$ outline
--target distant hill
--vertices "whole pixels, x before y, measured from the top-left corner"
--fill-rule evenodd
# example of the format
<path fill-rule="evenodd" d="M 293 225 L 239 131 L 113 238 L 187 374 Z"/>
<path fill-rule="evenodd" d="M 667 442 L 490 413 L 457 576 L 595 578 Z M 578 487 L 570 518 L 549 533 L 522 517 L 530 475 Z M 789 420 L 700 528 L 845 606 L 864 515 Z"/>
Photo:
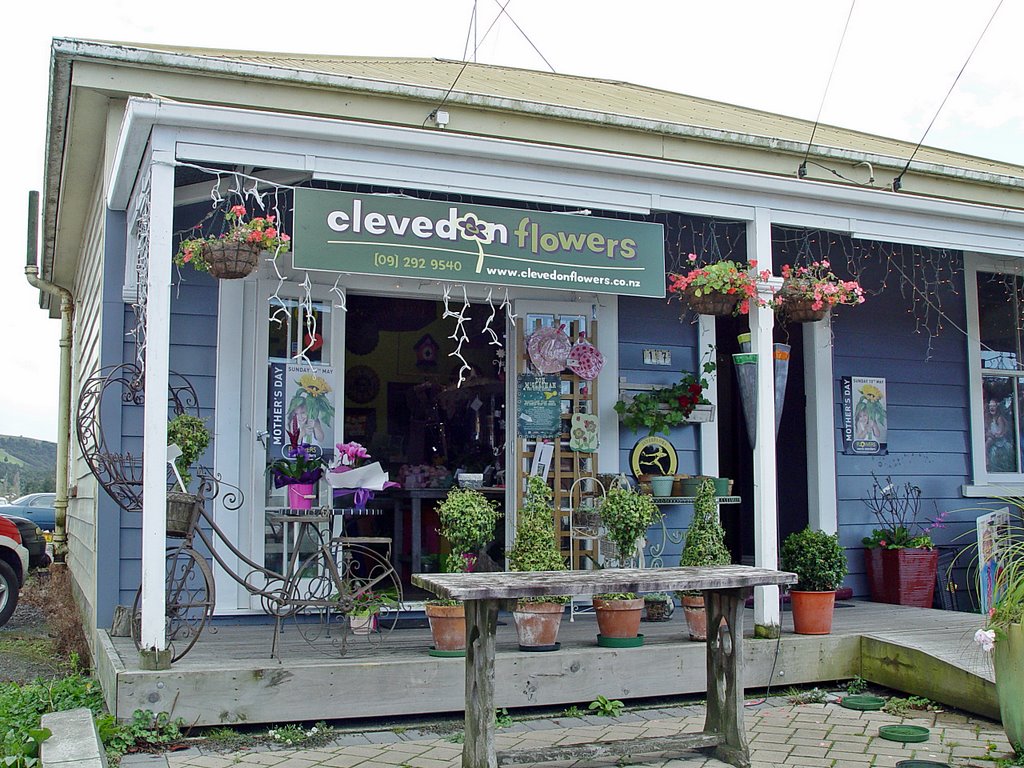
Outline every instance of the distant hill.
<path fill-rule="evenodd" d="M 0 494 L 12 497 L 35 492 L 54 491 L 55 486 L 56 444 L 52 442 L 22 437 L 0 435 Z"/>

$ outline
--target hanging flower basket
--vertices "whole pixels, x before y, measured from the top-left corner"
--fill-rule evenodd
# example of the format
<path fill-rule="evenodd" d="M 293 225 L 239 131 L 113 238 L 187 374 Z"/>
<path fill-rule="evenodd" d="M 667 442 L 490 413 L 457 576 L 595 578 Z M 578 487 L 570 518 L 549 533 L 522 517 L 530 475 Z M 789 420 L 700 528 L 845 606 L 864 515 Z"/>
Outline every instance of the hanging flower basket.
<path fill-rule="evenodd" d="M 726 293 L 706 292 L 699 296 L 695 295 L 694 289 L 690 288 L 680 294 L 681 299 L 695 312 L 702 315 L 725 316 L 733 315 L 739 302 L 744 297 L 738 293 L 730 294 Z"/>
<path fill-rule="evenodd" d="M 217 240 L 205 243 L 202 248 L 202 254 L 207 263 L 210 275 L 218 279 L 236 279 L 246 277 L 256 269 L 262 249 L 260 245 L 251 243 L 227 240 Z"/>
<path fill-rule="evenodd" d="M 786 322 L 803 323 L 821 321 L 830 310 L 826 305 L 817 310 L 813 308 L 814 301 L 810 299 L 790 296 L 783 299 L 781 312 Z"/>

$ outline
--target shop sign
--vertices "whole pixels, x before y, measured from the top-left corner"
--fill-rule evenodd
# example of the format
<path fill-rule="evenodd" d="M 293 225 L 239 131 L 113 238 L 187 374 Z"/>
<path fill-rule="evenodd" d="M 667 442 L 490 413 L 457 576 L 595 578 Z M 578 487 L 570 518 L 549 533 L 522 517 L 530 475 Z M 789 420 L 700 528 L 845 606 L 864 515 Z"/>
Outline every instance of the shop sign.
<path fill-rule="evenodd" d="M 527 438 L 555 438 L 561 433 L 561 378 L 557 375 L 521 374 L 518 378 L 518 412 L 517 416 L 519 437 Z"/>
<path fill-rule="evenodd" d="M 460 282 L 655 297 L 665 296 L 664 237 L 661 224 L 410 198 L 300 188 L 295 191 L 292 251 L 294 267 L 301 269 Z"/>
<path fill-rule="evenodd" d="M 886 382 L 884 378 L 870 377 L 842 377 L 841 384 L 844 453 L 854 455 L 887 455 L 887 413 Z"/>

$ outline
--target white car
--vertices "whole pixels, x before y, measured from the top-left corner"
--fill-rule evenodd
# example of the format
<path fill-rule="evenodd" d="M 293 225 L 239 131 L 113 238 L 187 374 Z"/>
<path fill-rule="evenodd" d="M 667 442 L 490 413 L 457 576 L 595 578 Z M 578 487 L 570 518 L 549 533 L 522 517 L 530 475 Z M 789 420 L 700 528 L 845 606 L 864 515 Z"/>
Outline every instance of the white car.
<path fill-rule="evenodd" d="M 20 589 L 24 583 L 29 565 L 29 552 L 22 544 L 20 532 L 15 524 L 6 518 L 0 517 L 0 626 L 5 625 L 15 610 Z"/>

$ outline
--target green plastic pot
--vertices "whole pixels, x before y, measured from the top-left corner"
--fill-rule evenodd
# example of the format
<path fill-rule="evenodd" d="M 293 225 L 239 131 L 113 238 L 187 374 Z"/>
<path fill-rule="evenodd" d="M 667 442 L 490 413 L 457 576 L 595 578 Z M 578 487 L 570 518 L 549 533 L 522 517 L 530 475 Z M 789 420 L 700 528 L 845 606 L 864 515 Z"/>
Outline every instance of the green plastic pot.
<path fill-rule="evenodd" d="M 1024 625 L 1012 624 L 1006 628 L 1005 636 L 997 639 L 994 650 L 994 666 L 996 687 L 1000 710 L 1000 718 L 1008 740 L 1012 744 L 1024 744 Z"/>

